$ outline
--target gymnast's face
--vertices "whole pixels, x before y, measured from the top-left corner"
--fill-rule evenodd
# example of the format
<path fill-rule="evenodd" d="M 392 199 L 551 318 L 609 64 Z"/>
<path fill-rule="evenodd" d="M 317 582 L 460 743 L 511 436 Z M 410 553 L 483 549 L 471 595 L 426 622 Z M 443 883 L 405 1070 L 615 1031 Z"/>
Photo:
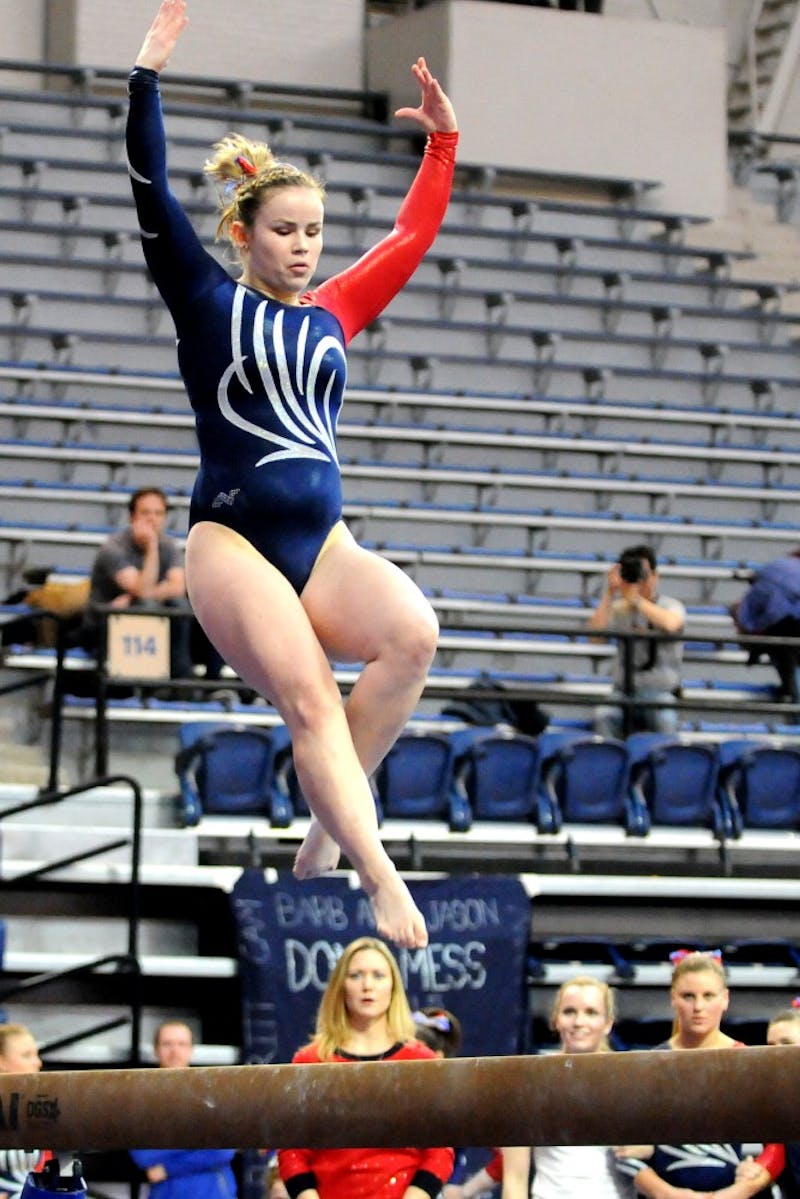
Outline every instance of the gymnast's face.
<path fill-rule="evenodd" d="M 362 949 L 353 955 L 344 980 L 344 993 L 345 1005 L 350 1022 L 356 1025 L 364 1025 L 386 1017 L 393 993 L 393 980 L 389 966 L 381 953 L 372 949 Z"/>
<path fill-rule="evenodd" d="M 698 1041 L 718 1030 L 729 1003 L 728 989 L 716 973 L 710 970 L 701 970 L 686 973 L 679 977 L 672 988 L 672 1005 L 675 1012 L 680 1038 L 690 1041 Z"/>
<path fill-rule="evenodd" d="M 603 994 L 599 986 L 574 984 L 564 989 L 554 1021 L 554 1028 L 560 1037 L 562 1050 L 566 1053 L 587 1053 L 600 1051 L 612 1025 L 606 1011 Z"/>
<path fill-rule="evenodd" d="M 767 1032 L 767 1044 L 771 1046 L 777 1046 L 800 1045 L 800 1019 L 778 1021 L 770 1025 Z"/>
<path fill-rule="evenodd" d="M 315 189 L 304 186 L 288 186 L 269 191 L 260 206 L 250 229 L 238 220 L 231 225 L 231 237 L 239 252 L 243 265 L 242 282 L 286 304 L 295 304 L 308 287 L 317 266 L 322 249 L 323 203 Z"/>
<path fill-rule="evenodd" d="M 14 1033 L 7 1036 L 0 1057 L 0 1072 L 7 1073 L 23 1073 L 40 1072 L 42 1065 L 36 1043 L 32 1035 L 26 1032 L 24 1033 Z"/>

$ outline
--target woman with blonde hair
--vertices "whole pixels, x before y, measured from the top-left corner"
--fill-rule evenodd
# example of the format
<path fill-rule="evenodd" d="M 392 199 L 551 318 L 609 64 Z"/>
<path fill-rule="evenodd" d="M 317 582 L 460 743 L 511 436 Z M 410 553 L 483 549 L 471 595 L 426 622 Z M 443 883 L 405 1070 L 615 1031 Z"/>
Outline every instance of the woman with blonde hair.
<path fill-rule="evenodd" d="M 37 1073 L 43 1068 L 36 1041 L 26 1025 L 16 1023 L 0 1024 L 0 1072 L 13 1074 L 26 1073 Z M 0 1198 L 15 1199 L 21 1193 L 29 1172 L 40 1173 L 47 1162 L 55 1159 L 51 1150 L 40 1150 L 2 1149 L 0 1153 Z"/>
<path fill-rule="evenodd" d="M 213 645 L 241 679 L 277 708 L 291 734 L 296 772 L 314 818 L 294 863 L 296 876 L 310 879 L 335 868 L 343 850 L 370 899 L 379 933 L 402 946 L 427 945 L 425 922 L 382 844 L 369 779 L 417 706 L 437 644 L 438 626 L 433 610 L 415 584 L 397 566 L 357 545 L 342 519 L 342 491 L 335 434 L 347 373 L 346 346 L 382 311 L 409 279 L 432 243 L 446 211 L 454 169 L 457 127 L 452 105 L 422 57 L 410 69 L 420 89 L 420 104 L 394 114 L 414 121 L 429 135 L 422 161 L 391 232 L 352 266 L 310 289 L 323 246 L 323 188 L 310 174 L 274 158 L 268 146 L 237 135 L 222 139 L 205 168 L 221 188 L 220 228 L 241 268 L 238 280 L 206 252 L 169 185 L 158 81 L 188 20 L 186 0 L 162 0 L 129 78 L 128 160 L 146 262 L 176 325 L 179 367 L 194 411 L 201 463 L 192 496 L 186 554 L 186 585 L 194 613 Z M 330 661 L 365 664 L 344 705 Z M 279 16 L 284 7 L 276 2 L 265 19 Z"/>
<path fill-rule="evenodd" d="M 385 944 L 376 938 L 362 937 L 348 944 L 334 968 L 319 1007 L 314 1038 L 293 1059 L 297 1064 L 435 1059 L 434 1052 L 415 1038 L 415 1027 L 397 963 Z M 279 1171 L 291 1199 L 426 1199 L 435 1199 L 453 1171 L 454 1154 L 451 1148 L 339 1149 L 297 1149 L 278 1150 Z"/>
<path fill-rule="evenodd" d="M 528 1199 L 531 1159 L 535 1170 L 531 1195 L 535 1199 L 596 1199 L 618 1199 L 622 1196 L 632 1196 L 632 1190 L 616 1169 L 613 1151 L 605 1146 L 538 1146 L 533 1148 L 519 1147 L 503 1149 L 503 1199 Z M 564 982 L 558 989 L 551 1012 L 551 1029 L 559 1035 L 559 1053 L 602 1053 L 610 1050 L 608 1037 L 615 1017 L 614 994 L 608 984 L 588 975 L 579 975 Z"/>
<path fill-rule="evenodd" d="M 690 1199 L 695 1195 L 715 1194 L 716 1199 L 746 1199 L 771 1185 L 781 1172 L 785 1161 L 784 1146 L 768 1143 L 750 1165 L 749 1178 L 736 1171 L 743 1159 L 742 1144 L 718 1143 L 622 1147 L 618 1151 L 620 1169 L 633 1179 L 637 1191 L 650 1199 Z M 737 1048 L 744 1045 L 721 1030 L 721 1023 L 731 1001 L 720 951 L 698 952 L 679 950 L 672 954 L 671 1003 L 674 1015 L 673 1033 L 668 1040 L 655 1048 L 676 1051 Z"/>

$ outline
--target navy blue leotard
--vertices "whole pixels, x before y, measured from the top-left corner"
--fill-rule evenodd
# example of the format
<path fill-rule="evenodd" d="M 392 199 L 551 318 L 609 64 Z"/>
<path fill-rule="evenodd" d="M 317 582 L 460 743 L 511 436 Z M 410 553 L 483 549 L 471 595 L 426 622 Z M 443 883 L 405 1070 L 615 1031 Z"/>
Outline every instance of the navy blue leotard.
<path fill-rule="evenodd" d="M 165 140 L 157 73 L 137 67 L 130 76 L 127 139 L 129 166 L 146 262 L 176 325 L 179 366 L 195 416 L 201 463 L 191 501 L 190 524 L 211 520 L 239 532 L 301 592 L 323 544 L 342 512 L 341 480 L 336 447 L 336 428 L 346 380 L 346 344 L 384 308 L 409 278 L 433 240 L 446 210 L 452 180 L 457 133 L 431 133 L 416 177 L 402 205 L 393 231 L 354 265 L 303 296 L 297 305 L 286 305 L 237 283 L 202 245 L 168 184 Z"/>

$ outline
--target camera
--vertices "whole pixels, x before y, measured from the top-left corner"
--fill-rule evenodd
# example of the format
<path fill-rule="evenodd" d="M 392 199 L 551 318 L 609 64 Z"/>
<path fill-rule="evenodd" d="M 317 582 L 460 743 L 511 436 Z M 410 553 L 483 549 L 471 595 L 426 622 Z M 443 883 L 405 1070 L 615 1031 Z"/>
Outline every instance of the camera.
<path fill-rule="evenodd" d="M 624 554 L 620 557 L 619 564 L 619 571 L 620 577 L 625 583 L 634 584 L 642 582 L 647 576 L 643 561 L 638 555 Z"/>

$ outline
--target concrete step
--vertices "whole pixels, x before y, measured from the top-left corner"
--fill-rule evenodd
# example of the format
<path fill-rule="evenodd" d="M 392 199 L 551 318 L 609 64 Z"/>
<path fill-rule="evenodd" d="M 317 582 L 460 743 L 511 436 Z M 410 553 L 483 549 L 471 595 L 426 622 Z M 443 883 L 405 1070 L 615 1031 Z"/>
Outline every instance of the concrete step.
<path fill-rule="evenodd" d="M 71 829 L 82 828 L 96 829 L 102 827 L 127 830 L 131 828 L 133 809 L 133 790 L 123 784 L 103 787 L 96 787 L 61 800 L 54 804 L 36 808 L 12 818 L 14 825 L 27 824 L 34 825 L 63 826 Z M 172 792 L 151 788 L 144 788 L 142 793 L 143 805 L 143 824 L 150 832 L 161 829 L 178 831 Z M 31 802 L 37 798 L 38 788 L 34 786 L 0 782 L 0 811 L 18 803 Z"/>
<path fill-rule="evenodd" d="M 4 859 L 17 858 L 52 860 L 66 857 L 127 838 L 127 831 L 120 825 L 77 828 L 62 824 L 60 818 L 50 823 L 43 820 L 40 811 L 38 823 L 16 822 L 16 818 L 11 818 L 2 824 L 2 843 Z M 197 862 L 196 838 L 179 829 L 145 829 L 142 838 L 142 860 L 150 864 L 162 864 L 166 867 L 177 865 L 191 866 Z M 104 853 L 102 857 L 110 863 L 125 865 L 130 862 L 130 849 L 128 845 L 121 845 Z"/>
<path fill-rule="evenodd" d="M 183 978 L 233 978 L 238 972 L 238 964 L 235 959 L 197 955 L 155 954 L 144 953 L 139 956 L 141 971 L 146 977 Z M 90 959 L 92 952 L 69 952 L 18 950 L 8 948 L 3 957 L 3 968 L 5 973 L 33 974 L 58 972 L 78 966 Z M 114 969 L 113 964 L 99 969 L 97 973 L 111 973 Z"/>

